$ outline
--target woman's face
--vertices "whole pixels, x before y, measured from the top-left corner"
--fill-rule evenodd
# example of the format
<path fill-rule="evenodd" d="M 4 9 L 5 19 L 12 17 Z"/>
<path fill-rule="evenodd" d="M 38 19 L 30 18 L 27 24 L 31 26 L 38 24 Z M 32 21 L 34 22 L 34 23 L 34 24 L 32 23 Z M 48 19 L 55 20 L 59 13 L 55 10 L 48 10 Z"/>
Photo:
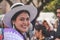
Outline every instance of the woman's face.
<path fill-rule="evenodd" d="M 23 33 L 27 31 L 29 27 L 30 23 L 29 16 L 27 12 L 23 12 L 16 18 L 15 22 L 14 20 L 13 22 L 16 27 L 16 29 Z"/>
<path fill-rule="evenodd" d="M 40 39 L 43 39 L 44 35 L 43 37 L 42 30 L 39 31 L 35 30 L 35 36 Z"/>
<path fill-rule="evenodd" d="M 36 37 L 42 36 L 42 30 L 39 31 L 35 30 L 35 33 Z"/>

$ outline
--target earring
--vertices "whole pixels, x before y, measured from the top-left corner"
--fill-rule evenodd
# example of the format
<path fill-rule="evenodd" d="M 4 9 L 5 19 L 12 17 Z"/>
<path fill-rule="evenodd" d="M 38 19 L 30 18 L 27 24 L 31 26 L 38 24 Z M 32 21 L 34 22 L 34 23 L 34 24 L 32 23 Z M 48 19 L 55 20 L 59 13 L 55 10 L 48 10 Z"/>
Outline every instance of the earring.
<path fill-rule="evenodd" d="M 13 28 L 15 28 L 14 24 L 13 23 Z"/>

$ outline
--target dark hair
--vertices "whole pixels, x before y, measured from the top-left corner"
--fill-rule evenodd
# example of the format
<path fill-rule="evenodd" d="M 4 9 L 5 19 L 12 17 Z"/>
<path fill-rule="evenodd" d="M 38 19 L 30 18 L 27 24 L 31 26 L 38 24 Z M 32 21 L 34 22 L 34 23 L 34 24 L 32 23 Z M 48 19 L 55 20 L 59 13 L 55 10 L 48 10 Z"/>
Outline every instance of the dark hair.
<path fill-rule="evenodd" d="M 57 14 L 56 10 L 57 12 L 57 9 L 60 9 L 60 5 L 56 5 L 55 14 Z"/>
<path fill-rule="evenodd" d="M 60 9 L 60 5 L 58 5 L 56 9 Z"/>
<path fill-rule="evenodd" d="M 39 31 L 44 29 L 45 30 L 46 29 L 45 26 L 38 24 L 40 25 L 35 25 L 35 29 Z"/>
<path fill-rule="evenodd" d="M 45 26 L 44 26 L 40 24 L 38 25 L 37 26 L 36 24 L 35 29 L 38 31 L 42 30 L 43 35 L 46 37 L 50 36 L 49 35 L 49 33 L 46 29 Z"/>
<path fill-rule="evenodd" d="M 23 12 L 27 12 L 27 13 L 30 17 L 30 13 L 26 10 L 22 10 L 15 13 L 15 15 L 11 18 L 11 22 L 13 20 L 16 20 L 17 16 L 19 16 L 19 14 L 21 14 Z"/>

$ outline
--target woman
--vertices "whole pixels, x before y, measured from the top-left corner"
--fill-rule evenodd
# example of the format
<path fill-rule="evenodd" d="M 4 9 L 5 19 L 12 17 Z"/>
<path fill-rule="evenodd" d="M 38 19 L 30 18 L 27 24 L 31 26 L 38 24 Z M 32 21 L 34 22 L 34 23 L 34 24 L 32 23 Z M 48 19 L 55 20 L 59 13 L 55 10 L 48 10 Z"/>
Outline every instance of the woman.
<path fill-rule="evenodd" d="M 31 22 L 30 25 L 29 29 L 26 33 L 25 36 L 30 40 L 33 35 L 33 26 Z M 24 6 L 24 4 L 22 3 L 15 3 L 11 6 L 11 10 L 12 9 L 19 6 Z"/>
<path fill-rule="evenodd" d="M 43 22 L 44 27 L 45 25 L 46 30 L 50 31 L 50 27 L 47 21 L 45 19 Z"/>
<path fill-rule="evenodd" d="M 45 20 L 44 19 L 43 24 L 46 28 L 47 32 L 48 30 L 49 36 L 51 39 L 52 40 L 54 40 L 55 36 L 55 31 L 53 30 L 53 26 L 47 21 L 49 20 Z"/>
<path fill-rule="evenodd" d="M 37 9 L 33 6 L 32 5 L 24 5 L 24 6 L 19 6 L 13 9 L 12 9 L 8 13 L 6 13 L 6 15 L 4 16 L 4 18 L 3 18 L 3 22 L 7 27 L 14 27 L 15 29 L 12 29 L 18 32 L 20 35 L 23 36 L 20 40 L 22 39 L 22 40 L 26 40 L 24 34 L 25 34 L 25 32 L 27 32 L 28 28 L 29 28 L 30 23 L 36 17 L 37 14 Z M 4 35 L 4 37 L 6 40 L 9 40 L 9 38 L 8 37 L 10 37 L 7 33 L 11 34 L 9 32 L 6 32 L 7 30 L 5 29 L 6 31 L 4 31 L 4 32 L 6 35 Z M 13 33 L 12 30 L 10 29 L 10 32 L 12 32 Z M 8 29 L 9 30 L 9 29 Z M 16 30 L 15 30 L 16 29 Z M 8 35 L 8 36 L 7 35 Z M 8 38 L 8 39 L 7 38 Z M 24 38 L 24 39 L 23 38 Z M 16 39 L 15 39 L 16 40 Z"/>

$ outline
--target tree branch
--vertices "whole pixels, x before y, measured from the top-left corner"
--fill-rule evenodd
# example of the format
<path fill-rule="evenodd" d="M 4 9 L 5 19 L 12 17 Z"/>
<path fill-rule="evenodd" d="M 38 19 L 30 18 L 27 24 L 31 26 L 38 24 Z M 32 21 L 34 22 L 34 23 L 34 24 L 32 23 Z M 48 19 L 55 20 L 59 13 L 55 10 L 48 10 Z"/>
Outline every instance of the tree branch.
<path fill-rule="evenodd" d="M 10 6 L 14 4 L 9 0 L 5 0 L 10 4 Z"/>

